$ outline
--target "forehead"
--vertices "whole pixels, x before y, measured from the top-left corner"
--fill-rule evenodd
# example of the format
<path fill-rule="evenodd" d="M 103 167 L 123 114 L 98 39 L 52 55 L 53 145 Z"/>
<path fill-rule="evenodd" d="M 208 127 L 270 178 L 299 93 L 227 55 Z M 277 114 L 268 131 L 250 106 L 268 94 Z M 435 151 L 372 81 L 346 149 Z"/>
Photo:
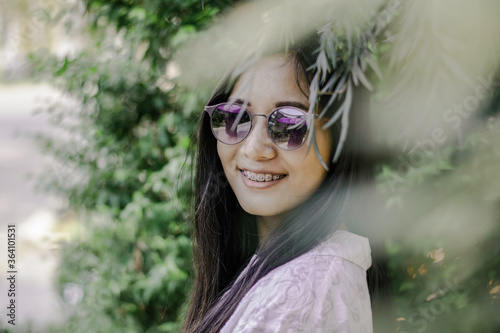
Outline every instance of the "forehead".
<path fill-rule="evenodd" d="M 305 104 L 309 101 L 307 94 L 309 88 L 306 79 L 302 73 L 296 73 L 296 67 L 295 60 L 286 56 L 273 56 L 261 60 L 251 67 L 239 77 L 232 91 L 230 98 L 247 100 L 253 104 L 257 102 L 288 101 L 286 100 L 301 102 Z"/>

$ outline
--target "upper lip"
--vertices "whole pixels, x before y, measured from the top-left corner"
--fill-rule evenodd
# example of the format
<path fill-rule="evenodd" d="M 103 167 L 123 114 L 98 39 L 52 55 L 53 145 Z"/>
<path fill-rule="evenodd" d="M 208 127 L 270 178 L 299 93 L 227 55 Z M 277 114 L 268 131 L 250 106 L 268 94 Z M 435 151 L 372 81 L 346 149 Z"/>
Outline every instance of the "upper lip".
<path fill-rule="evenodd" d="M 284 172 L 279 172 L 267 170 L 260 170 L 245 168 L 239 168 L 239 170 L 243 171 L 247 171 L 258 174 L 267 174 L 280 175 L 287 174 Z"/>

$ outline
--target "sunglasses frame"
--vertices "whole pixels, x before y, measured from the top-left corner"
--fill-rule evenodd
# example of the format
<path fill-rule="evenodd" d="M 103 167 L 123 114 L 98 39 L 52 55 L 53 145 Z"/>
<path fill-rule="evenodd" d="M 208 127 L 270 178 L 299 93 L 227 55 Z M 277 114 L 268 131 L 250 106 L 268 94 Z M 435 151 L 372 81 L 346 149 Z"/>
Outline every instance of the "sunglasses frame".
<path fill-rule="evenodd" d="M 293 109 L 299 111 L 304 114 L 305 118 L 304 119 L 307 124 L 309 118 L 317 119 L 318 115 L 315 114 L 311 116 L 309 113 L 299 108 L 292 106 L 282 106 L 272 110 L 269 115 L 261 114 L 252 114 L 245 106 L 244 111 L 249 115 L 250 119 L 250 129 L 243 139 L 237 142 L 233 143 L 227 143 L 222 141 L 215 135 L 212 121 L 210 121 L 210 125 L 212 133 L 217 140 L 224 144 L 231 145 L 235 145 L 240 143 L 244 141 L 248 136 L 251 132 L 253 128 L 253 121 L 254 117 L 261 116 L 266 118 L 267 129 L 268 135 L 272 142 L 280 149 L 288 151 L 295 150 L 301 147 L 306 140 L 310 130 L 309 126 L 301 144 L 294 148 L 288 149 L 280 147 L 271 137 L 269 122 L 270 117 L 277 111 L 284 109 Z M 236 103 L 232 103 L 224 102 L 215 105 L 209 106 L 205 106 L 203 111 L 207 112 L 211 119 L 214 110 L 222 105 L 239 106 L 243 109 L 243 105 Z"/>

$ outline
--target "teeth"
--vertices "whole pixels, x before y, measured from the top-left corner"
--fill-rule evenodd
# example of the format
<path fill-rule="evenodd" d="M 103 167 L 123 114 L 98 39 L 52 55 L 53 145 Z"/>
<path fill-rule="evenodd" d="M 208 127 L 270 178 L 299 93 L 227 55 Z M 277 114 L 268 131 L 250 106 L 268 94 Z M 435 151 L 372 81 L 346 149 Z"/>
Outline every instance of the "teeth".
<path fill-rule="evenodd" d="M 248 171 L 242 171 L 243 175 L 249 179 L 253 181 L 262 182 L 266 182 L 283 178 L 286 175 L 276 175 L 268 174 L 256 173 Z"/>

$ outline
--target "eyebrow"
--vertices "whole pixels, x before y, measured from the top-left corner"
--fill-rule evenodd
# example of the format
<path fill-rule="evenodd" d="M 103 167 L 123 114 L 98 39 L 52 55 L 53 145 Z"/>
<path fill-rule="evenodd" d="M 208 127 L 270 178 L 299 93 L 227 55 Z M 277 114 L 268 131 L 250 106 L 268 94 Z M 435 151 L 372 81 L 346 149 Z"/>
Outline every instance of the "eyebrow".
<path fill-rule="evenodd" d="M 305 105 L 299 102 L 288 101 L 284 101 L 282 102 L 278 102 L 274 105 L 277 107 L 279 107 L 290 106 L 295 107 L 307 112 L 309 108 Z"/>
<path fill-rule="evenodd" d="M 296 107 L 303 110 L 307 112 L 309 108 L 305 105 L 303 103 L 291 101 L 282 101 L 275 103 L 275 105 L 276 108 L 288 106 Z M 239 104 L 241 105 L 245 104 L 245 100 L 240 99 L 236 99 L 234 102 L 235 104 Z M 246 104 L 247 106 L 251 107 L 252 105 L 251 103 L 247 101 Z"/>

